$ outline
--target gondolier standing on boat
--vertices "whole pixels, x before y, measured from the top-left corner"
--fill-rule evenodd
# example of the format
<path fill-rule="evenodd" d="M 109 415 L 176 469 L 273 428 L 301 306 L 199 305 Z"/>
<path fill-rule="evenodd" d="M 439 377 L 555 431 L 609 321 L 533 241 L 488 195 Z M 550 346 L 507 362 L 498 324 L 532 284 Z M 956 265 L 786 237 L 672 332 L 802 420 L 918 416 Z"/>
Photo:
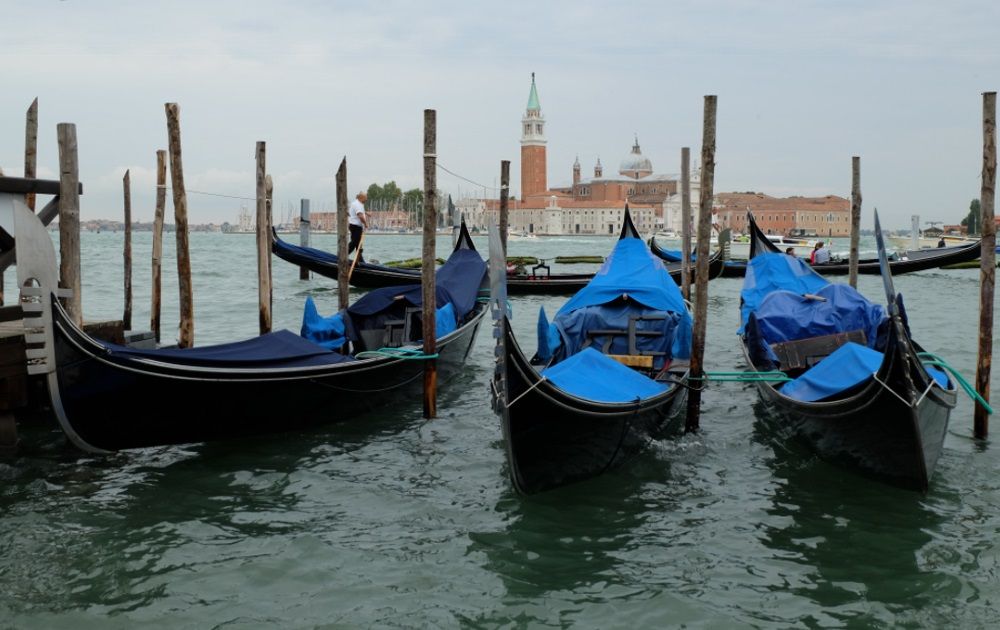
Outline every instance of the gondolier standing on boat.
<path fill-rule="evenodd" d="M 349 254 L 358 248 L 357 260 L 363 263 L 361 244 L 363 232 L 367 227 L 367 222 L 364 204 L 367 200 L 367 193 L 363 191 L 357 194 L 355 200 L 350 203 L 348 220 L 350 235 L 350 239 L 348 251 Z"/>

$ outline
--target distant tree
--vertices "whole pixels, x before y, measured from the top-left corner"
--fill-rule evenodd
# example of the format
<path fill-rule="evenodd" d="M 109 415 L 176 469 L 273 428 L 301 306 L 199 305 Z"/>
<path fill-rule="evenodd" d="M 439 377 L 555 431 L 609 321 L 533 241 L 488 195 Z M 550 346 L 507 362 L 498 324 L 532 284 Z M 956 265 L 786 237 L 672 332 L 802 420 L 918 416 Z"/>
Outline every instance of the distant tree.
<path fill-rule="evenodd" d="M 981 207 L 979 199 L 973 199 L 970 204 L 970 209 L 968 214 L 961 224 L 967 228 L 967 234 L 972 235 L 979 234 L 981 226 Z"/>

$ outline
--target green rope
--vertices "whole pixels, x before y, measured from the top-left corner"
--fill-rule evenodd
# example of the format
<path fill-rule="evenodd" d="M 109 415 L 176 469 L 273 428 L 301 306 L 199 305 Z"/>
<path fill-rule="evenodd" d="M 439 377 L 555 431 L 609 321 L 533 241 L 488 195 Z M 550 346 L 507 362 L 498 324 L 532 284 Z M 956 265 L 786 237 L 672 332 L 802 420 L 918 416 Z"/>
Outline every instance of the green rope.
<path fill-rule="evenodd" d="M 980 403 L 989 415 L 993 413 L 993 409 L 975 390 L 957 370 L 950 365 L 942 358 L 930 352 L 918 352 L 917 355 L 921 360 L 922 364 L 945 368 L 956 380 L 962 388 L 974 401 Z"/>
<path fill-rule="evenodd" d="M 385 357 L 396 358 L 406 360 L 426 360 L 438 358 L 439 354 L 423 354 L 421 350 L 414 348 L 408 348 L 398 347 L 394 348 L 388 347 L 384 347 L 377 350 L 363 351 L 359 352 L 354 355 L 356 359 Z"/>
<path fill-rule="evenodd" d="M 692 377 L 688 380 L 703 381 L 736 382 L 785 382 L 794 380 L 782 372 L 778 371 L 769 371 L 767 372 L 704 372 L 704 377 Z"/>

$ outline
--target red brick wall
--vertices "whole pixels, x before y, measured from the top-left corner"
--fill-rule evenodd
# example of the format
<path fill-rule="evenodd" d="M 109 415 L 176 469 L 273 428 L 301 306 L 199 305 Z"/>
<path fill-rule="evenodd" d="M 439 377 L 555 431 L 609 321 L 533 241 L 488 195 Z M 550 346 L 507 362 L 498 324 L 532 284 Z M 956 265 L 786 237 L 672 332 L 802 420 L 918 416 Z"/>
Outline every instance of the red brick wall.
<path fill-rule="evenodd" d="M 525 199 L 530 196 L 543 193 L 547 190 L 546 171 L 546 150 L 545 146 L 529 145 L 521 147 L 521 199 Z"/>

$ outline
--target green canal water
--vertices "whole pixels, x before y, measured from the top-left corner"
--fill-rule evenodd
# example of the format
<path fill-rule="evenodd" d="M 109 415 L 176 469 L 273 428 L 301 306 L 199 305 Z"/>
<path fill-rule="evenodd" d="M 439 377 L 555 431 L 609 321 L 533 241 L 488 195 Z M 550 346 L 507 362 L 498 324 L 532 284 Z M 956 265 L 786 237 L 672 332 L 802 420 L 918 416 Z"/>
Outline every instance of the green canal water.
<path fill-rule="evenodd" d="M 66 445 L 51 427 L 28 427 L 21 455 L 0 461 L 0 628 L 248 627 L 703 628 L 977 628 L 996 627 L 1000 605 L 1000 460 L 995 446 L 971 440 L 972 405 L 960 400 L 929 494 L 921 495 L 892 488 L 826 464 L 766 428 L 766 413 L 751 385 L 716 383 L 704 394 L 702 432 L 655 443 L 631 465 L 589 482 L 530 498 L 515 495 L 508 480 L 498 420 L 489 409 L 492 331 L 484 326 L 464 374 L 446 385 L 439 398 L 439 418 L 424 422 L 418 401 L 304 432 L 222 443 L 156 448 L 104 457 L 83 456 Z M 257 329 L 256 263 L 253 235 L 192 234 L 197 345 L 252 337 Z M 978 314 L 978 270 L 927 271 L 897 278 L 917 340 L 973 377 Z M 88 320 L 122 316 L 122 234 L 83 234 L 83 307 Z M 707 369 L 732 370 L 742 366 L 736 338 L 740 281 L 721 279 L 710 283 Z M 275 258 L 274 327 L 299 328 L 305 296 L 314 295 L 322 313 L 332 313 L 337 301 L 332 281 L 321 277 L 300 282 L 297 269 Z M 511 255 L 589 255 L 609 252 L 613 241 L 598 236 L 511 241 Z M 148 322 L 150 234 L 135 234 L 135 322 Z M 513 297 L 512 306 L 519 337 L 532 349 L 537 308 L 558 309 L 562 297 Z M 419 237 L 374 235 L 367 237 L 366 257 L 385 260 L 419 256 Z M 165 240 L 164 339 L 176 337 L 176 278 L 171 233 Z M 862 277 L 859 289 L 875 301 L 884 301 L 878 278 Z M 335 236 L 317 235 L 313 244 L 333 250 Z M 449 242 L 440 236 L 439 254 L 446 255 Z"/>

